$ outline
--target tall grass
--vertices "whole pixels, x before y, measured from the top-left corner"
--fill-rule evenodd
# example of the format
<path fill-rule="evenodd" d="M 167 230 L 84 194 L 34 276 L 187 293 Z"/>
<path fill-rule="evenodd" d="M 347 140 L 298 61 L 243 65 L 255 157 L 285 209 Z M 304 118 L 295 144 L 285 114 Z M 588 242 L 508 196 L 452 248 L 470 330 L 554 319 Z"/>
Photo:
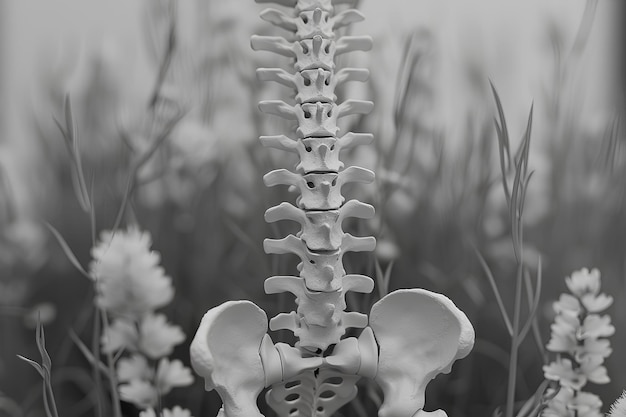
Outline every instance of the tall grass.
<path fill-rule="evenodd" d="M 268 86 L 255 83 L 253 76 L 258 57 L 247 51 L 247 45 L 232 45 L 241 33 L 229 32 L 228 17 L 197 16 L 209 25 L 192 40 L 177 39 L 179 19 L 172 2 L 147 3 L 146 38 L 152 52 L 152 88 L 141 97 L 126 98 L 116 86 L 128 81 L 92 75 L 84 90 L 70 92 L 72 100 L 52 82 L 41 95 L 50 105 L 50 114 L 33 115 L 33 139 L 39 150 L 33 169 L 46 185 L 43 193 L 31 199 L 37 202 L 37 219 L 4 214 L 0 221 L 0 326 L 0 410 L 10 416 L 38 416 L 55 393 L 60 416 L 107 415 L 117 384 L 106 377 L 118 358 L 104 356 L 105 370 L 99 365 L 102 312 L 93 308 L 94 290 L 84 269 L 99 232 L 134 223 L 149 231 L 176 290 L 175 299 L 162 310 L 189 336 L 207 309 L 229 299 L 251 299 L 272 315 L 289 309 L 290 297 L 263 295 L 263 279 L 295 270 L 294 260 L 263 255 L 262 239 L 290 234 L 290 224 L 266 224 L 262 218 L 266 208 L 291 198 L 284 189 L 265 189 L 260 178 L 271 169 L 296 162 L 257 144 L 255 136 L 278 129 L 263 124 L 255 105 Z M 463 140 L 456 146 L 448 135 L 452 126 L 437 126 L 428 112 L 437 98 L 431 73 L 424 68 L 435 60 L 433 34 L 419 29 L 407 35 L 395 86 L 372 82 L 370 96 L 377 102 L 394 87 L 393 132 L 389 137 L 377 116 L 350 120 L 346 130 L 374 131 L 377 141 L 373 151 L 358 150 L 345 158 L 364 161 L 377 171 L 377 186 L 345 189 L 355 198 L 375 202 L 378 217 L 369 224 L 346 222 L 345 230 L 356 235 L 375 234 L 380 244 L 374 257 L 353 253 L 346 256 L 346 270 L 375 277 L 377 289 L 371 296 L 349 296 L 349 308 L 366 312 L 376 299 L 397 288 L 420 287 L 446 294 L 468 315 L 477 332 L 475 352 L 429 386 L 426 409 L 443 408 L 452 416 L 532 415 L 546 389 L 542 369 L 552 316 L 550 306 L 562 290 L 562 278 L 582 266 L 597 267 L 603 272 L 603 288 L 617 299 L 610 311 L 617 331 L 612 340 L 615 352 L 626 351 L 626 264 L 623 257 L 626 246 L 626 162 L 622 108 L 607 116 L 602 129 L 593 129 L 577 104 L 575 69 L 580 64 L 596 4 L 590 0 L 570 53 L 556 40 L 551 84 L 544 97 L 536 97 L 524 132 L 509 131 L 504 103 L 514 99 L 490 90 L 488 70 L 467 66 L 458 70 L 470 73 L 480 93 L 477 104 L 454 122 L 463 128 Z M 43 391 L 38 376 L 14 355 L 34 358 L 38 351 L 23 318 L 43 300 L 56 306 L 57 317 L 46 325 L 46 348 L 55 366 Z M 219 397 L 205 393 L 200 380 L 190 387 L 172 392 L 161 406 L 184 405 L 196 416 L 217 414 Z M 374 415 L 382 394 L 376 385 L 362 380 L 357 399 L 338 413 L 346 417 Z M 623 357 L 615 353 L 607 362 L 611 383 L 594 390 L 608 406 L 620 395 L 626 382 Z M 40 224 L 44 221 L 53 226 L 47 238 L 32 239 L 16 224 Z M 175 349 L 173 356 L 187 363 L 187 341 Z M 113 414 L 137 416 L 138 410 L 127 403 Z M 3 206 L 11 207 L 10 186 L 0 188 Z M 12 301 L 2 295 L 11 292 L 22 295 Z M 41 252 L 38 261 L 24 255 Z M 99 119 L 117 122 L 99 125 Z M 374 80 L 382 79 L 372 67 Z M 369 226 L 369 231 L 350 230 Z"/>

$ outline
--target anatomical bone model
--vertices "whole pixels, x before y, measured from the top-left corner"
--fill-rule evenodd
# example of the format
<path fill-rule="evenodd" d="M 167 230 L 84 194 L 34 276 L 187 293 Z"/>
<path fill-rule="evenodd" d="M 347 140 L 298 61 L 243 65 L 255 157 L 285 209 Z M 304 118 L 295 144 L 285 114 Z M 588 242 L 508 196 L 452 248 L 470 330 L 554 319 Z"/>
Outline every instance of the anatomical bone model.
<path fill-rule="evenodd" d="M 293 172 L 281 168 L 264 175 L 266 186 L 287 185 L 300 191 L 295 205 L 285 202 L 268 210 L 265 215 L 267 221 L 291 220 L 300 223 L 302 231 L 279 240 L 265 239 L 264 250 L 272 254 L 292 253 L 300 257 L 299 276 L 272 276 L 265 281 L 266 294 L 289 292 L 295 296 L 297 311 L 279 314 L 268 322 L 270 330 L 292 330 L 299 341 L 295 346 L 271 341 L 265 312 L 251 301 L 230 301 L 209 310 L 203 318 L 191 346 L 191 362 L 195 371 L 204 378 L 206 391 L 216 389 L 224 402 L 219 417 L 262 417 L 257 406 L 257 396 L 267 387 L 266 402 L 280 417 L 328 417 L 356 396 L 359 378 L 373 378 L 383 390 L 384 402 L 379 411 L 380 417 L 446 416 L 442 410 L 431 413 L 423 411 L 425 386 L 436 375 L 449 372 L 454 361 L 467 355 L 474 344 L 474 329 L 466 317 L 446 296 L 419 289 L 398 290 L 387 295 L 373 306 L 369 315 L 346 311 L 345 295 L 349 290 L 369 294 L 374 288 L 373 279 L 363 275 L 346 274 L 342 261 L 344 253 L 351 251 L 372 251 L 376 245 L 374 237 L 355 237 L 342 231 L 342 220 L 348 217 L 372 218 L 374 207 L 356 200 L 345 201 L 340 189 L 344 183 L 373 181 L 375 173 L 360 167 L 345 167 L 339 158 L 340 150 L 372 142 L 372 134 L 348 133 L 338 137 L 337 119 L 345 115 L 370 113 L 373 102 L 352 100 L 336 103 L 335 86 L 348 81 L 365 81 L 369 73 L 364 69 L 345 68 L 335 72 L 335 56 L 352 51 L 371 49 L 372 39 L 366 36 L 336 36 L 335 30 L 363 19 L 362 14 L 355 9 L 335 10 L 344 0 L 273 0 L 277 4 L 289 8 L 288 13 L 270 8 L 261 13 L 261 18 L 291 32 L 291 40 L 270 36 L 252 36 L 252 49 L 271 51 L 294 59 L 294 73 L 272 68 L 257 69 L 258 78 L 292 86 L 296 93 L 294 107 L 282 101 L 262 101 L 259 106 L 262 111 L 298 121 L 294 139 L 283 135 L 260 137 L 263 145 L 298 154 L 300 159 Z M 363 329 L 358 337 L 344 337 L 347 328 Z"/>

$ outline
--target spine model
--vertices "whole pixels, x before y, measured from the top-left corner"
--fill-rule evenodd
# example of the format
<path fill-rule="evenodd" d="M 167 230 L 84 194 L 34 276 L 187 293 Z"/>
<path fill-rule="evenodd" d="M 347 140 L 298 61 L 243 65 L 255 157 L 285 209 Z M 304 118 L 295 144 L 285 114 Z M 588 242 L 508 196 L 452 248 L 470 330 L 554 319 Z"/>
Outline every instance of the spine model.
<path fill-rule="evenodd" d="M 340 340 L 348 326 L 362 328 L 368 324 L 365 314 L 345 312 L 345 291 L 371 292 L 374 284 L 371 278 L 361 275 L 346 275 L 342 259 L 347 251 L 373 251 L 376 243 L 374 237 L 355 237 L 342 231 L 342 221 L 348 217 L 371 218 L 374 214 L 374 207 L 355 200 L 346 201 L 341 192 L 343 184 L 354 182 L 371 183 L 374 179 L 374 172 L 355 166 L 345 168 L 339 157 L 341 150 L 361 144 L 373 142 L 372 134 L 350 133 L 338 138 L 338 119 L 345 115 L 370 113 L 374 105 L 371 101 L 347 100 L 340 104 L 336 103 L 335 87 L 349 80 L 366 80 L 370 74 L 367 70 L 349 68 L 335 71 L 335 57 L 346 52 L 371 49 L 372 39 L 366 36 L 346 36 L 336 39 L 335 29 L 363 19 L 361 13 L 353 9 L 335 14 L 331 1 L 308 1 L 288 2 L 295 7 L 291 16 L 274 9 L 267 9 L 261 13 L 261 18 L 292 32 L 295 40 L 291 43 L 280 37 L 252 36 L 252 49 L 269 51 L 294 58 L 294 73 L 272 68 L 259 68 L 256 73 L 260 79 L 275 81 L 294 88 L 296 105 L 292 106 L 280 100 L 262 101 L 259 105 L 261 111 L 298 121 L 294 139 L 284 136 L 264 136 L 260 138 L 263 145 L 297 153 L 300 159 L 293 172 L 281 168 L 265 174 L 264 181 L 267 186 L 288 185 L 297 188 L 300 194 L 295 206 L 285 202 L 266 211 L 266 221 L 291 220 L 301 223 L 301 232 L 296 236 L 290 235 L 280 240 L 265 239 L 264 246 L 266 253 L 277 254 L 293 253 L 300 258 L 299 277 L 272 277 L 266 280 L 265 289 L 268 294 L 287 291 L 296 295 L 297 311 L 279 315 L 270 321 L 271 330 L 286 329 L 293 331 L 299 340 L 298 347 L 310 354 L 319 355 Z"/>
<path fill-rule="evenodd" d="M 428 415 L 423 410 L 425 385 L 439 373 L 449 372 L 454 361 L 467 355 L 473 346 L 474 331 L 466 316 L 446 297 L 420 289 L 398 290 L 386 296 L 374 305 L 369 315 L 346 311 L 345 295 L 349 291 L 371 293 L 374 281 L 365 275 L 346 274 L 342 256 L 349 251 L 372 251 L 375 247 L 374 237 L 356 237 L 342 231 L 342 221 L 349 217 L 366 219 L 374 217 L 374 207 L 356 200 L 345 201 L 340 191 L 344 183 L 371 183 L 375 173 L 360 167 L 345 167 L 339 157 L 341 150 L 373 142 L 372 134 L 350 132 L 339 137 L 338 119 L 345 115 L 368 114 L 373 108 L 373 102 L 357 100 L 336 101 L 335 87 L 347 81 L 366 81 L 370 73 L 364 69 L 335 69 L 335 56 L 352 51 L 371 49 L 372 39 L 367 36 L 337 36 L 335 30 L 363 19 L 362 13 L 352 9 L 336 12 L 335 7 L 348 0 L 272 0 L 290 11 L 267 9 L 261 13 L 261 18 L 291 32 L 290 40 L 273 36 L 252 36 L 252 49 L 273 52 L 294 59 L 293 73 L 278 68 L 259 68 L 256 73 L 261 80 L 274 81 L 293 88 L 295 95 L 294 106 L 279 100 L 262 101 L 259 105 L 261 111 L 297 121 L 296 135 L 261 136 L 262 145 L 298 154 L 299 160 L 294 172 L 283 169 L 274 170 L 263 176 L 266 186 L 287 185 L 300 192 L 294 204 L 284 202 L 265 211 L 265 221 L 293 220 L 301 225 L 300 233 L 280 239 L 265 239 L 264 250 L 271 254 L 294 254 L 299 257 L 298 276 L 272 276 L 265 281 L 266 294 L 289 292 L 295 296 L 297 307 L 295 312 L 279 314 L 268 322 L 265 312 L 250 301 L 230 301 L 209 310 L 202 320 L 191 346 L 191 362 L 196 372 L 205 379 L 205 389 L 216 389 L 224 402 L 219 414 L 225 417 L 261 417 L 256 398 L 267 387 L 266 402 L 281 417 L 328 417 L 357 395 L 356 382 L 363 377 L 374 379 L 382 388 L 385 398 L 379 413 L 380 417 L 410 417 Z M 272 330 L 291 330 L 299 340 L 295 346 L 273 342 L 267 331 Z M 359 337 L 344 337 L 347 328 L 363 329 Z"/>

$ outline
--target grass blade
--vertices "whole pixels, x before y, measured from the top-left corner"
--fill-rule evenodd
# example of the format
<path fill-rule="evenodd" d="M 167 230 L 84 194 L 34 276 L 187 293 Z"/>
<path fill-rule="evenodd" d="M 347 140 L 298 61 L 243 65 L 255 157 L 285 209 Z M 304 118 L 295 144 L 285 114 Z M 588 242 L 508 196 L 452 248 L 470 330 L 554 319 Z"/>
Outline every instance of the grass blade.
<path fill-rule="evenodd" d="M 541 259 L 540 257 L 538 263 L 537 280 L 533 297 L 532 292 L 532 285 L 529 274 L 524 274 L 525 283 L 529 304 L 529 314 L 527 319 L 519 334 L 519 343 L 521 343 L 525 338 L 536 316 L 540 300 L 542 284 Z"/>
<path fill-rule="evenodd" d="M 60 233 L 53 226 L 48 223 L 45 223 L 47 227 L 53 234 L 60 245 L 65 254 L 68 259 L 77 270 L 82 274 L 89 279 L 91 279 L 91 277 L 82 266 L 69 246 L 65 240 Z"/>
<path fill-rule="evenodd" d="M 42 358 L 42 366 L 46 369 L 51 370 L 52 366 L 51 359 L 45 347 L 45 336 L 43 327 L 39 318 L 38 318 L 36 330 L 36 344 Z"/>
<path fill-rule="evenodd" d="M 485 273 L 491 286 L 493 291 L 496 298 L 497 303 L 506 326 L 508 332 L 511 337 L 513 336 L 513 327 L 507 312 L 506 311 L 501 295 L 497 287 L 497 285 L 491 271 L 486 262 L 476 247 L 474 250 Z"/>
<path fill-rule="evenodd" d="M 69 330 L 69 335 L 73 342 L 74 342 L 85 358 L 92 366 L 96 366 L 101 373 L 108 377 L 108 370 L 106 366 L 100 361 L 96 359 L 89 349 L 73 330 Z"/>
<path fill-rule="evenodd" d="M 18 354 L 17 357 L 22 360 L 29 364 L 39 373 L 42 378 L 44 378 L 44 371 L 40 364 L 34 361 L 23 356 Z"/>

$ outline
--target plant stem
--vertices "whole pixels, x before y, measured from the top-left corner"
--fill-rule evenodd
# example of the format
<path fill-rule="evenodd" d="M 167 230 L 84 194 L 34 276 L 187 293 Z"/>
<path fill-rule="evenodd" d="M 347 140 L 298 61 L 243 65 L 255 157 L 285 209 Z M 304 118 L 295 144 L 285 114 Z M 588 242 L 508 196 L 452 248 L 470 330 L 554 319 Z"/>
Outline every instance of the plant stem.
<path fill-rule="evenodd" d="M 109 378 L 111 393 L 113 409 L 115 417 L 122 417 L 120 401 L 119 395 L 117 387 L 117 378 L 115 372 L 112 354 L 109 350 L 106 353 L 107 365 L 109 372 L 110 377 Z M 105 330 L 109 328 L 109 324 L 107 314 L 105 310 L 97 307 L 100 311 Z"/>
<path fill-rule="evenodd" d="M 100 342 L 99 337 L 101 328 L 100 317 L 100 310 L 96 307 L 94 310 L 94 328 L 92 336 L 92 353 L 94 358 L 100 358 Z M 96 408 L 98 417 L 103 417 L 102 402 L 101 396 L 102 392 L 102 382 L 97 361 L 94 361 L 92 369 L 96 393 L 96 402 L 97 400 Z"/>
<path fill-rule="evenodd" d="M 516 278 L 515 301 L 514 306 L 513 329 L 513 334 L 511 342 L 507 390 L 506 413 L 506 417 L 514 417 L 514 410 L 517 372 L 517 362 L 519 346 L 519 329 L 521 310 L 521 301 L 523 270 L 523 263 L 521 260 L 521 252 L 518 264 Z"/>

